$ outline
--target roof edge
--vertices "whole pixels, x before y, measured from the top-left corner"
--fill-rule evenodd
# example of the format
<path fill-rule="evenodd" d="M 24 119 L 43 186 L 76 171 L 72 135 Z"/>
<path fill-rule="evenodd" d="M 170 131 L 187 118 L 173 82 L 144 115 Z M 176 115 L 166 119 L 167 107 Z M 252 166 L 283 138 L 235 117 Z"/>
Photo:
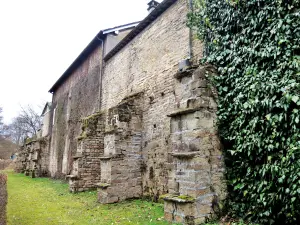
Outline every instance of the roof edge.
<path fill-rule="evenodd" d="M 136 26 L 140 22 L 138 21 L 130 23 L 102 30 L 97 34 L 87 46 L 79 55 L 67 69 L 62 75 L 55 83 L 50 89 L 49 92 L 52 93 L 56 91 L 63 81 L 69 77 L 71 73 L 75 71 L 86 59 L 92 51 L 104 41 L 105 36 L 110 33 L 120 29 L 121 28 L 127 29 L 130 27 Z"/>
<path fill-rule="evenodd" d="M 104 57 L 104 61 L 108 61 L 111 58 L 117 53 L 124 47 L 140 33 L 149 25 L 155 20 L 162 14 L 172 5 L 178 0 L 165 0 L 159 4 L 147 17 L 143 20 L 126 36 Z"/>
<path fill-rule="evenodd" d="M 101 43 L 104 36 L 103 33 L 102 29 L 92 40 L 87 46 L 79 55 L 67 69 L 63 74 L 55 83 L 48 92 L 53 93 L 60 85 L 65 79 L 67 79 L 70 74 L 74 71 L 82 64 L 89 54 L 91 52 Z"/>

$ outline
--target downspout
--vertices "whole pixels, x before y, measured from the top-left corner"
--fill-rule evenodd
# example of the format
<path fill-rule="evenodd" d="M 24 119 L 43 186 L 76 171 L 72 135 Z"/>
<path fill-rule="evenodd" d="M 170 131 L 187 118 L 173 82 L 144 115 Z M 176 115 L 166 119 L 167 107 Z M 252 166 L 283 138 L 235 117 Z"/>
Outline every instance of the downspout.
<path fill-rule="evenodd" d="M 104 65 L 104 43 L 103 39 L 100 39 L 97 35 L 97 38 L 100 42 L 101 40 L 101 47 L 102 51 L 100 72 L 99 81 L 99 91 L 98 95 L 99 99 L 98 106 L 98 112 L 99 112 L 101 108 L 102 94 L 102 80 Z"/>
<path fill-rule="evenodd" d="M 189 30 L 189 54 L 188 52 L 189 56 L 188 55 L 190 61 L 191 59 L 192 61 L 193 55 L 193 51 L 192 47 L 193 43 L 193 35 L 191 27 Z M 193 0 L 188 0 L 189 2 L 189 10 L 191 14 L 193 11 Z"/>

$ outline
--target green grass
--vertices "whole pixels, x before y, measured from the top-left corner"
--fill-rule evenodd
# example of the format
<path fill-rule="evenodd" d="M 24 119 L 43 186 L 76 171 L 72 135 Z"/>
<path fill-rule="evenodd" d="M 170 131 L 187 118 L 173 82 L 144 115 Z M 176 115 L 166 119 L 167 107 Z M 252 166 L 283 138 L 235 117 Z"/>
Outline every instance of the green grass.
<path fill-rule="evenodd" d="M 96 202 L 97 198 L 97 191 L 74 194 L 69 193 L 67 184 L 61 181 L 53 180 L 45 178 L 37 178 L 33 179 L 20 174 L 8 171 L 8 204 L 7 209 L 8 225 L 57 225 L 62 224 L 66 225 L 117 224 L 137 224 L 141 225 L 146 224 L 171 224 L 163 220 L 163 205 L 146 201 L 138 200 L 128 201 L 116 204 L 102 205 Z"/>

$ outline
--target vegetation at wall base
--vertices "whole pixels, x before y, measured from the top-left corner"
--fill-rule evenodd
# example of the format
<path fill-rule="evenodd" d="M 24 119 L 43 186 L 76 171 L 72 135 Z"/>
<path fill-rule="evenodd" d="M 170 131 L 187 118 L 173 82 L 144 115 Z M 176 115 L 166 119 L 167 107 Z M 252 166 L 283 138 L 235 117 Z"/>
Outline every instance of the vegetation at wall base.
<path fill-rule="evenodd" d="M 104 205 L 97 202 L 97 191 L 77 193 L 77 194 L 69 193 L 68 183 L 58 180 L 54 180 L 47 178 L 37 178 L 33 179 L 22 174 L 18 174 L 11 171 L 5 171 L 8 175 L 8 198 L 7 213 L 8 225 L 14 225 L 18 224 L 27 225 L 38 225 L 43 224 L 52 225 L 63 224 L 83 225 L 100 224 L 131 224 L 168 225 L 169 223 L 163 219 L 163 204 L 155 203 L 149 201 L 137 200 L 126 201 L 114 204 L 108 204 Z"/>
<path fill-rule="evenodd" d="M 223 140 L 229 193 L 228 200 L 228 205 L 231 215 L 250 221 L 265 224 L 300 224 L 300 100 L 300 0 L 195 0 L 195 11 L 189 15 L 189 26 L 196 30 L 197 34 L 205 43 L 205 56 L 202 63 L 211 63 L 218 68 L 219 74 L 214 80 L 219 95 L 218 106 L 218 123 L 220 135 Z"/>

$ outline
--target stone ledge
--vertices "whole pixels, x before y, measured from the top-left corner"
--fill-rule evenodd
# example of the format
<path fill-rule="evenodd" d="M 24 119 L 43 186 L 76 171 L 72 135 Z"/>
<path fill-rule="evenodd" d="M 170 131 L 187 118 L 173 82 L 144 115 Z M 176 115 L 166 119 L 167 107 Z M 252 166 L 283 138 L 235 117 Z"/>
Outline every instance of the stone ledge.
<path fill-rule="evenodd" d="M 178 71 L 174 76 L 174 78 L 178 79 L 182 79 L 184 77 L 188 76 L 192 76 L 193 73 L 198 66 L 191 66 L 189 67 L 183 71 Z"/>
<path fill-rule="evenodd" d="M 72 180 L 77 179 L 78 179 L 78 176 L 76 175 L 67 175 L 66 178 L 68 178 Z"/>
<path fill-rule="evenodd" d="M 195 112 L 200 110 L 201 108 L 202 107 L 197 107 L 195 108 L 190 108 L 180 109 L 167 115 L 169 117 L 174 117 L 187 114 Z"/>
<path fill-rule="evenodd" d="M 194 203 L 196 199 L 190 196 L 186 195 L 177 195 L 171 194 L 168 194 L 160 196 L 160 198 L 166 201 L 174 202 L 179 203 Z"/>
<path fill-rule="evenodd" d="M 110 186 L 112 186 L 110 184 L 106 183 L 97 183 L 96 185 L 98 188 L 105 189 L 109 187 Z"/>
<path fill-rule="evenodd" d="M 173 152 L 169 153 L 174 157 L 179 158 L 192 158 L 196 156 L 197 154 L 198 156 L 200 152 L 198 151 L 194 151 L 192 152 Z"/>
<path fill-rule="evenodd" d="M 76 155 L 72 157 L 74 160 L 78 159 L 83 157 L 82 154 L 77 153 Z"/>
<path fill-rule="evenodd" d="M 124 155 L 122 154 L 114 154 L 112 155 L 108 155 L 100 156 L 99 159 L 102 160 L 122 160 L 124 159 Z"/>
<path fill-rule="evenodd" d="M 102 156 L 98 158 L 101 160 L 109 160 L 113 158 L 112 156 Z"/>
<path fill-rule="evenodd" d="M 113 129 L 106 130 L 104 133 L 104 135 L 110 134 L 114 134 L 117 133 L 117 129 L 113 128 Z"/>

